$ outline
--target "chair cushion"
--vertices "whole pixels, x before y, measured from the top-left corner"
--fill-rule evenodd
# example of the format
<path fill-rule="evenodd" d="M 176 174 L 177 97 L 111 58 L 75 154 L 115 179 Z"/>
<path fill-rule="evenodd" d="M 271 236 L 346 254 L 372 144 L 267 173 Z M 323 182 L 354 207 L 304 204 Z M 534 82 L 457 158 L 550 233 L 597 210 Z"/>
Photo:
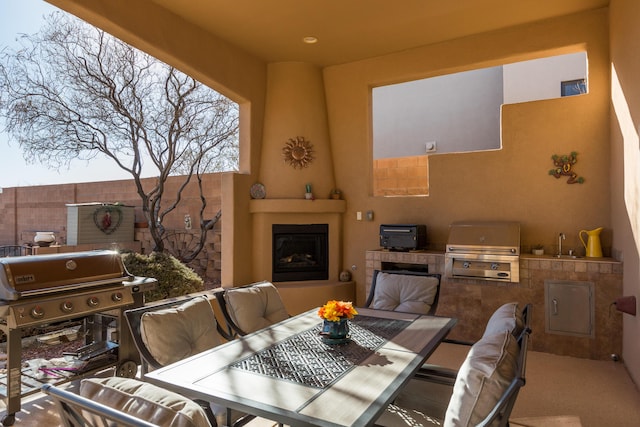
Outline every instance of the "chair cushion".
<path fill-rule="evenodd" d="M 162 365 L 167 365 L 216 346 L 222 342 L 216 328 L 216 319 L 211 304 L 205 296 L 201 296 L 192 299 L 176 307 L 146 312 L 141 316 L 140 325 L 140 332 L 143 341 L 154 358 Z"/>
<path fill-rule="evenodd" d="M 467 357 L 458 372 L 449 404 L 445 416 L 444 427 L 475 426 L 489 414 L 509 385 L 516 372 L 519 347 L 515 338 L 510 331 L 484 337 L 473 345 Z"/>
<path fill-rule="evenodd" d="M 376 279 L 372 308 L 376 309 L 389 310 L 422 314 L 427 314 L 433 304 L 439 285 L 439 281 L 437 277 L 431 276 L 415 275 L 395 274 L 379 272 Z"/>
<path fill-rule="evenodd" d="M 487 323 L 483 336 L 483 337 L 500 333 L 507 331 L 511 332 L 516 337 L 518 337 L 524 328 L 524 322 L 521 311 L 519 310 L 517 302 L 511 302 L 503 305 L 494 312 Z"/>
<path fill-rule="evenodd" d="M 224 295 L 225 301 L 230 315 L 232 319 L 244 332 L 249 333 L 256 331 L 288 318 L 288 313 L 275 286 L 269 282 L 260 282 L 251 286 L 228 289 Z"/>
<path fill-rule="evenodd" d="M 204 410 L 196 403 L 178 394 L 163 389 L 148 383 L 133 379 L 118 377 L 109 377 L 105 378 L 93 378 L 81 380 L 80 395 L 102 404 L 116 409 L 160 426 L 175 427 L 211 427 Z"/>

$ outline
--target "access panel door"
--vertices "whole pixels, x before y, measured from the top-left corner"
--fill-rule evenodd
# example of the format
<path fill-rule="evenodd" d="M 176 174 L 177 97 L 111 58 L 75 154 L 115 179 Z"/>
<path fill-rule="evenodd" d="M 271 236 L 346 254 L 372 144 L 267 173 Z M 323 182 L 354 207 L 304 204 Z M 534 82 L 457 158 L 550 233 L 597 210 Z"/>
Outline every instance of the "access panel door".
<path fill-rule="evenodd" d="M 594 316 L 595 312 L 594 297 L 594 284 L 591 282 L 546 280 L 545 285 L 545 296 L 546 332 L 559 334 L 594 337 Z"/>

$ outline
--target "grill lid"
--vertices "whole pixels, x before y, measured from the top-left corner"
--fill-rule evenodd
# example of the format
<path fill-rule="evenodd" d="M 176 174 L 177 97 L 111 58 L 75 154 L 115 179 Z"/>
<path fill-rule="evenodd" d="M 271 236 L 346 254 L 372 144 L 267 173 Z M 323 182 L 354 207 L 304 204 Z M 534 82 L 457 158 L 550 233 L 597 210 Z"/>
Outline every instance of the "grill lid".
<path fill-rule="evenodd" d="M 14 300 L 31 295 L 62 290 L 70 288 L 74 289 L 97 286 L 121 282 L 132 278 L 126 270 L 120 256 L 116 251 L 105 250 L 93 251 L 0 258 L 0 300 Z"/>
<path fill-rule="evenodd" d="M 478 253 L 502 255 L 519 255 L 520 251 L 520 225 L 516 222 L 457 222 L 450 225 L 449 237 L 446 247 L 446 253 Z"/>

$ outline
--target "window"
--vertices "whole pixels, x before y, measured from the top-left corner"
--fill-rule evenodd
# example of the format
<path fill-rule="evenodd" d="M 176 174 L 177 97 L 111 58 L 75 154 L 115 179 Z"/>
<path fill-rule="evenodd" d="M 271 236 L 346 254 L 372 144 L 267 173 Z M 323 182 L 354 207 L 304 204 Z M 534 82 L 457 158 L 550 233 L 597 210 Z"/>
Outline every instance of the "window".
<path fill-rule="evenodd" d="M 373 196 L 413 196 L 428 195 L 429 186 L 428 173 L 428 156 L 441 153 L 455 153 L 501 149 L 501 105 L 533 101 L 587 93 L 587 62 L 586 51 L 571 54 L 548 57 L 429 78 L 374 88 L 372 92 L 373 166 Z"/>
<path fill-rule="evenodd" d="M 586 93 L 586 79 L 578 79 L 576 80 L 565 81 L 561 82 L 561 97 L 578 95 Z"/>

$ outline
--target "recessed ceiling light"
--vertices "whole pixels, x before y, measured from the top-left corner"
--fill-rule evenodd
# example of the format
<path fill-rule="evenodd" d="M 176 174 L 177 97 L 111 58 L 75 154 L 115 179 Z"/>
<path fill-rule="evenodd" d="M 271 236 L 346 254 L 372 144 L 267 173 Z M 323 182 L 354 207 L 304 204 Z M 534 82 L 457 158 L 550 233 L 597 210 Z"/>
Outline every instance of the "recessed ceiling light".
<path fill-rule="evenodd" d="M 317 43 L 318 39 L 315 37 L 311 36 L 307 36 L 303 38 L 303 42 L 307 44 L 312 44 Z"/>

